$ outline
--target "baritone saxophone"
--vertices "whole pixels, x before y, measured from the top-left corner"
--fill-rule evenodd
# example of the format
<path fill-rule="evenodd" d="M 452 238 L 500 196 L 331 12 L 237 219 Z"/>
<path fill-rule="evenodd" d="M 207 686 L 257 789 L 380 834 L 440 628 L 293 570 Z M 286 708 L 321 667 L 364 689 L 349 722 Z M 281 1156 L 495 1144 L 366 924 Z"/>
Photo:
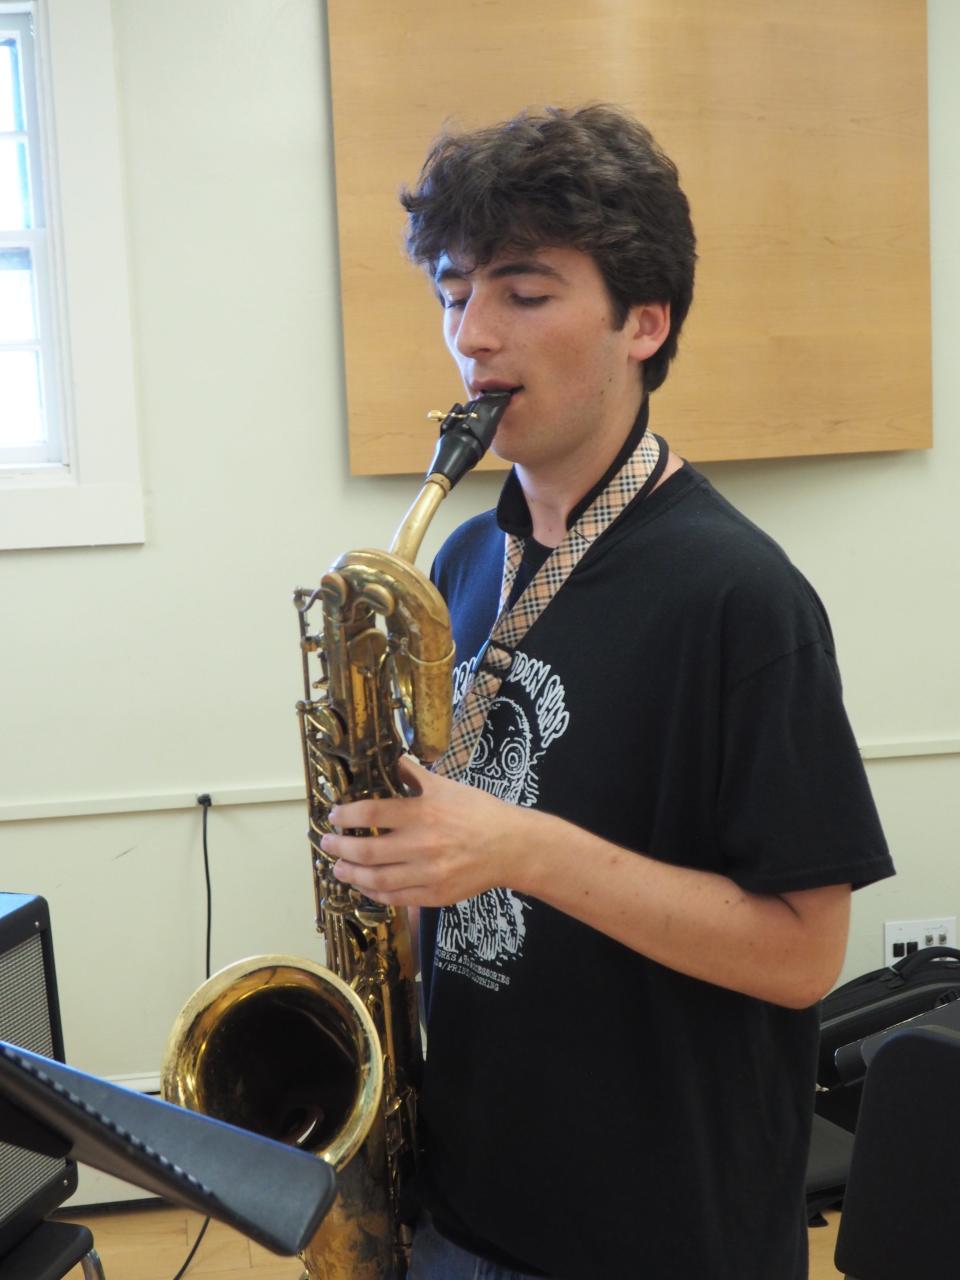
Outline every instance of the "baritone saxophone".
<path fill-rule="evenodd" d="M 289 956 L 270 955 L 240 961 L 215 974 L 187 1002 L 172 1031 L 163 1071 L 163 1094 L 168 1100 L 310 1150 L 336 1169 L 338 1191 L 332 1208 L 301 1256 L 310 1280 L 403 1280 L 411 1237 L 405 1200 L 416 1152 L 416 1091 L 422 1063 L 414 961 L 406 910 L 378 904 L 336 879 L 320 845 L 333 805 L 357 799 L 405 795 L 397 764 L 405 750 L 430 764 L 445 750 L 451 729 L 453 648 L 448 611 L 438 591 L 412 563 L 442 498 L 487 451 L 511 394 L 494 391 L 444 414 L 433 463 L 389 550 L 359 550 L 342 555 L 313 590 L 298 589 L 293 596 L 299 619 L 304 698 L 297 704 L 305 769 L 317 928 L 324 938 L 326 967 Z"/>

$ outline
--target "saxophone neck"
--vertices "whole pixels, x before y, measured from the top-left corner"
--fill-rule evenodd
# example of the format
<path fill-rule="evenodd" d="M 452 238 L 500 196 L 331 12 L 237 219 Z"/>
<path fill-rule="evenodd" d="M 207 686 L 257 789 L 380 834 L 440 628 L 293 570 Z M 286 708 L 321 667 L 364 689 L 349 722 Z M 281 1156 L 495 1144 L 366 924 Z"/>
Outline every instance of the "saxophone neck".
<path fill-rule="evenodd" d="M 389 549 L 391 553 L 410 563 L 415 561 L 426 532 L 440 504 L 452 488 L 451 480 L 439 473 L 433 473 L 427 478 L 396 532 Z"/>
<path fill-rule="evenodd" d="M 432 412 L 428 417 L 441 419 L 440 437 L 424 484 L 397 531 L 390 548 L 391 553 L 409 562 L 414 562 L 427 529 L 439 505 L 463 476 L 477 464 L 492 442 L 499 421 L 509 404 L 512 391 L 498 391 L 483 394 L 466 405 L 455 404 L 446 414 Z"/>

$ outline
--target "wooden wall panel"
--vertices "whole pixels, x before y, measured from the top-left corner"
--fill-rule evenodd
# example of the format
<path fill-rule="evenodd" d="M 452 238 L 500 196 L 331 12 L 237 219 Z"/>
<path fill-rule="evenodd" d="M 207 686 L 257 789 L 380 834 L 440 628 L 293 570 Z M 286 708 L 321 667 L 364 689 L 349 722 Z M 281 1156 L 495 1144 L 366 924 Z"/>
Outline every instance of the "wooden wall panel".
<path fill-rule="evenodd" d="M 929 447 L 931 440 L 926 45 L 924 0 L 733 0 L 450 0 L 328 0 L 351 465 L 355 474 L 421 472 L 431 452 L 434 428 L 422 416 L 463 396 L 440 337 L 440 312 L 425 279 L 402 255 L 403 212 L 395 196 L 402 182 L 413 183 L 428 146 L 446 118 L 467 128 L 505 118 L 523 106 L 608 101 L 626 106 L 647 124 L 678 165 L 693 211 L 700 256 L 696 296 L 670 377 L 652 401 L 654 424 L 683 456 L 702 461 Z"/>

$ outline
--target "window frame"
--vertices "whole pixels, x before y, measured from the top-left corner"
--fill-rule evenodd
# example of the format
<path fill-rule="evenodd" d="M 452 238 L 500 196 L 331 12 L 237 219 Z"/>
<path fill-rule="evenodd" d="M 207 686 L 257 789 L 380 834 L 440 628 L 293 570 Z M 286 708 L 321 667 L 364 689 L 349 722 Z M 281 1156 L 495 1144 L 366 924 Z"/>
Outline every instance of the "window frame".
<path fill-rule="evenodd" d="M 110 0 L 0 0 L 0 15 L 29 14 L 33 20 L 41 170 L 45 196 L 46 226 L 37 237 L 38 326 L 60 372 L 56 392 L 45 391 L 58 417 L 61 453 L 59 461 L 13 463 L 0 468 L 0 549 L 132 544 L 144 542 L 143 494 L 141 485 L 118 103 Z M 42 273 L 50 280 L 45 300 L 39 283 Z"/>

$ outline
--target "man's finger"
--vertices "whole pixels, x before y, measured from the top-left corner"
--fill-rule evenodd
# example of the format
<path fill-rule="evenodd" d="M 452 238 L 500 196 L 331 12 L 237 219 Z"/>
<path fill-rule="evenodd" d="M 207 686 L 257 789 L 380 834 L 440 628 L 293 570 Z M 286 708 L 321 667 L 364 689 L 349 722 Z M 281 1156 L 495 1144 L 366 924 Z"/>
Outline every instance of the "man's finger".
<path fill-rule="evenodd" d="M 396 861 L 398 852 L 388 833 L 378 836 L 354 836 L 335 833 L 325 833 L 321 839 L 321 850 L 332 857 L 348 858 L 349 862 L 368 866 L 387 865 Z"/>
<path fill-rule="evenodd" d="M 333 825 L 342 828 L 362 829 L 395 827 L 402 818 L 405 801 L 391 798 L 379 798 L 354 801 L 334 806 L 329 813 L 329 819 Z"/>
<path fill-rule="evenodd" d="M 425 785 L 429 785 L 429 781 L 434 777 L 430 770 L 424 767 L 408 754 L 404 754 L 398 761 L 398 767 L 404 782 L 413 789 L 416 794 L 422 794 Z"/>
<path fill-rule="evenodd" d="M 395 893 L 403 891 L 415 892 L 423 887 L 411 883 L 412 873 L 409 864 L 397 863 L 373 867 L 357 864 L 341 858 L 333 867 L 335 877 L 373 898 L 382 893 Z"/>

